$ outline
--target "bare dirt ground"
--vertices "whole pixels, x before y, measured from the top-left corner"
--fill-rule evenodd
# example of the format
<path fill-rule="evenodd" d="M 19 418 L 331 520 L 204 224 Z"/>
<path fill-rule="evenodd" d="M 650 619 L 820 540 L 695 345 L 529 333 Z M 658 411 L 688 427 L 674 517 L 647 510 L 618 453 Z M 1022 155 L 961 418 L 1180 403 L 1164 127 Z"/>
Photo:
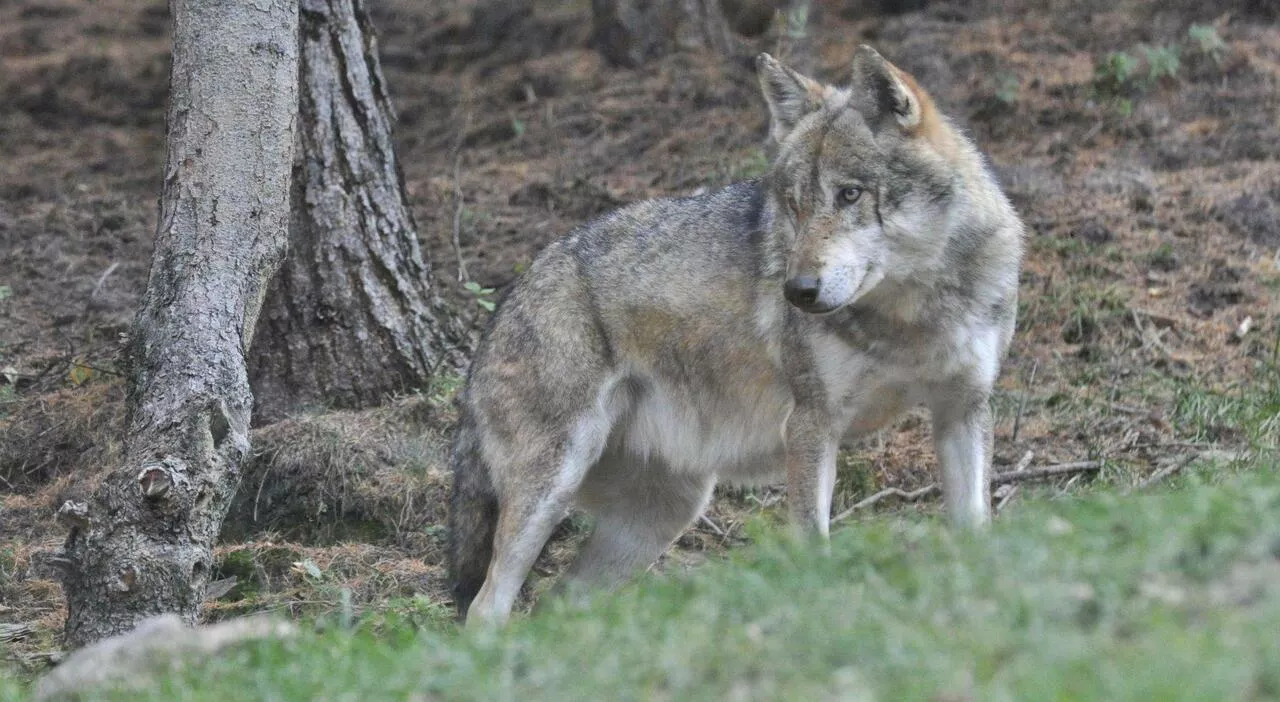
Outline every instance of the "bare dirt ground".
<path fill-rule="evenodd" d="M 931 3 L 925 11 L 884 15 L 876 3 L 821 1 L 810 30 L 819 78 L 842 81 L 854 46 L 865 41 L 911 72 L 977 140 L 1029 225 L 1019 328 L 997 398 L 997 469 L 1005 469 L 1031 450 L 1035 465 L 1082 459 L 1104 460 L 1100 485 L 1127 485 L 1192 452 L 1231 460 L 1259 447 L 1237 414 L 1214 408 L 1274 375 L 1280 278 L 1280 36 L 1273 7 L 1260 0 L 1221 3 L 1041 0 Z M 50 518 L 60 501 L 88 490 L 114 454 L 122 400 L 116 354 L 146 277 L 160 185 L 168 66 L 167 9 L 155 0 L 12 0 L 0 3 L 0 623 L 30 624 L 10 644 L 11 654 L 34 666 L 54 647 L 62 616 L 59 590 L 43 562 L 63 537 Z M 510 282 L 544 244 L 590 217 L 627 201 L 710 188 L 761 173 L 765 115 L 748 59 L 680 53 L 635 70 L 610 68 L 589 46 L 589 2 L 533 3 L 534 10 L 499 17 L 468 0 L 425 3 L 373 1 L 384 66 L 399 113 L 397 140 L 410 201 L 445 295 L 478 324 L 485 315 L 456 280 L 458 254 L 475 281 L 498 288 Z M 451 382 L 375 411 L 302 417 L 262 429 L 226 534 L 221 575 L 237 581 L 209 608 L 213 617 L 267 607 L 305 613 L 335 607 L 346 596 L 363 608 L 406 599 L 428 609 L 443 601 L 439 544 Z M 927 423 L 911 418 L 843 457 L 838 509 L 885 486 L 917 488 L 933 481 Z M 776 502 L 775 491 L 726 493 L 667 561 L 687 565 L 740 540 L 743 520 Z M 1111 51 L 1134 57 L 1133 75 L 1096 72 Z M 1210 26 L 1221 47 L 1188 36 L 1193 22 Z M 553 546 L 548 573 L 573 540 Z M 1177 67 L 1161 75 L 1169 50 L 1178 52 Z M 1063 478 L 1063 490 L 1087 479 Z"/>

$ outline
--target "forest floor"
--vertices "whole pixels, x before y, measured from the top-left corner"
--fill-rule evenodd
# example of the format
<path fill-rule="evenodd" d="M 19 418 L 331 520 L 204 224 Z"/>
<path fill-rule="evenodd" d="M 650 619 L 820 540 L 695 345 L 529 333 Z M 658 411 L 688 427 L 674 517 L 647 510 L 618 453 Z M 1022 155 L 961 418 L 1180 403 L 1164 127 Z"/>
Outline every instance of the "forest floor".
<path fill-rule="evenodd" d="M 1280 32 L 1266 4 L 1247 0 L 1224 3 L 1040 0 L 930 3 L 925 11 L 884 16 L 868 2 L 819 0 L 810 30 L 817 78 L 842 82 L 855 45 L 868 42 L 915 76 L 980 145 L 1029 227 L 1017 333 L 995 399 L 997 469 L 1091 460 L 1101 468 L 998 497 L 1014 513 L 1027 497 L 1124 490 L 1169 467 L 1202 477 L 1274 468 L 1280 425 L 1280 303 Z M 169 46 L 166 4 L 155 0 L 25 0 L 0 4 L 0 634 L 4 652 L 29 674 L 55 656 L 64 605 L 46 562 L 64 537 L 51 518 L 60 502 L 87 493 L 118 452 L 123 393 L 117 369 L 119 342 L 145 283 L 161 182 Z M 609 67 L 589 46 L 589 2 L 531 3 L 533 10 L 496 19 L 467 0 L 430 3 L 372 2 L 387 80 L 399 114 L 397 139 L 408 195 L 443 293 L 477 327 L 487 314 L 458 281 L 458 260 L 482 286 L 500 288 L 511 281 L 543 245 L 588 218 L 635 199 L 701 191 L 762 173 L 766 116 L 749 60 L 680 52 L 635 70 Z M 220 550 L 219 578 L 230 587 L 209 604 L 211 618 L 264 610 L 316 616 L 346 604 L 368 613 L 395 602 L 444 603 L 440 541 L 448 469 L 443 459 L 457 378 L 442 378 L 434 387 L 365 412 L 321 412 L 262 427 Z M 842 456 L 837 511 L 886 487 L 916 489 L 935 482 L 927 422 L 913 416 Z M 667 570 L 694 566 L 748 540 L 744 525 L 777 509 L 777 490 L 723 490 L 705 519 L 663 561 Z M 553 575 L 583 530 L 576 520 L 561 529 L 538 573 Z"/>

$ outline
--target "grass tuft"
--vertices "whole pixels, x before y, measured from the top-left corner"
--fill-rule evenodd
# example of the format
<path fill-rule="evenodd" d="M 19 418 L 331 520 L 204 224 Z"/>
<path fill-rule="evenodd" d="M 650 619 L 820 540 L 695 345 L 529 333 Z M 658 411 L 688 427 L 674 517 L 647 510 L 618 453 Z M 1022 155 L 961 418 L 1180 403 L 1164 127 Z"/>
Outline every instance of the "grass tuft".
<path fill-rule="evenodd" d="M 835 533 L 829 554 L 770 528 L 752 529 L 757 543 L 684 576 L 651 577 L 578 608 L 556 601 L 503 631 L 457 632 L 440 606 L 410 598 L 349 623 L 321 618 L 316 632 L 291 641 L 250 645 L 147 686 L 143 698 L 200 700 L 238 697 L 246 689 L 263 699 L 312 699 L 337 697 L 487 699 L 721 699 L 829 698 L 874 700 L 989 699 L 1225 700 L 1267 698 L 1280 689 L 1280 661 L 1273 635 L 1280 627 L 1280 483 L 1274 470 L 1264 470 L 1215 485 L 1190 476 L 1182 489 L 1151 495 L 1094 494 L 1084 499 L 1027 501 L 983 535 L 956 534 L 932 519 L 874 519 Z"/>

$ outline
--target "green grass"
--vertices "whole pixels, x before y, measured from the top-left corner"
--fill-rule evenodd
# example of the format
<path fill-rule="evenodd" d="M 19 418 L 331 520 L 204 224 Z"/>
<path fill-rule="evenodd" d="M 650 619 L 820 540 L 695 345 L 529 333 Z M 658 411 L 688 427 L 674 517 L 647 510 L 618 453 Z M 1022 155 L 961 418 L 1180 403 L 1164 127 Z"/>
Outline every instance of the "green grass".
<path fill-rule="evenodd" d="M 1218 34 L 1216 29 L 1213 25 L 1192 24 L 1188 31 L 1188 39 L 1198 53 L 1211 59 L 1215 65 L 1221 65 L 1228 48 L 1226 44 Z"/>
<path fill-rule="evenodd" d="M 1167 492 L 1151 495 L 1094 494 L 1080 499 L 1031 499 L 1009 513 L 985 536 L 957 534 L 920 515 L 875 519 L 837 531 L 829 553 L 783 538 L 773 529 L 756 529 L 756 543 L 685 577 L 649 578 L 579 610 L 556 603 L 500 632 L 458 633 L 435 611 L 384 612 L 344 630 L 333 617 L 294 641 L 251 645 L 162 681 L 147 691 L 150 699 L 404 699 L 417 692 L 425 699 L 751 699 L 1235 700 L 1280 698 L 1280 584 L 1280 481 L 1273 465 L 1214 485 L 1191 474 Z M 0 683 L 0 697 L 14 696 L 15 688 Z"/>
<path fill-rule="evenodd" d="M 1274 457 L 1280 442 L 1280 369 L 1272 363 L 1259 364 L 1253 378 L 1223 390 L 1206 390 L 1187 384 L 1177 387 L 1174 405 L 1174 419 L 1187 437 L 1196 440 L 1219 441 L 1225 439 L 1245 442 L 1252 450 Z"/>

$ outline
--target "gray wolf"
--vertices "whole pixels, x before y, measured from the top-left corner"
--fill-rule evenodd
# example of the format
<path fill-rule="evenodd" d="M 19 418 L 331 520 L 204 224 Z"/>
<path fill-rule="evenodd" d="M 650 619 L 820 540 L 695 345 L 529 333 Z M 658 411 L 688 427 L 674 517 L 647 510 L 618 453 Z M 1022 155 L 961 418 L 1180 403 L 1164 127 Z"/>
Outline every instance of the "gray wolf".
<path fill-rule="evenodd" d="M 915 405 L 929 408 L 949 518 L 957 525 L 981 525 L 990 519 L 989 478 L 992 436 L 989 396 L 1014 329 L 1023 226 L 973 144 L 944 117 L 914 79 L 868 47 L 860 47 L 847 88 L 823 85 L 761 54 L 757 66 L 776 154 L 766 176 L 699 196 L 638 202 L 589 223 L 548 246 L 505 296 L 472 362 L 454 443 L 449 558 L 457 608 L 470 621 L 502 622 L 508 617 L 528 572 L 553 529 L 573 505 L 594 516 L 594 529 L 565 578 L 569 586 L 614 586 L 654 562 L 703 510 L 717 481 L 762 482 L 785 476 L 789 519 L 802 531 L 827 536 L 839 442 L 876 431 Z"/>

